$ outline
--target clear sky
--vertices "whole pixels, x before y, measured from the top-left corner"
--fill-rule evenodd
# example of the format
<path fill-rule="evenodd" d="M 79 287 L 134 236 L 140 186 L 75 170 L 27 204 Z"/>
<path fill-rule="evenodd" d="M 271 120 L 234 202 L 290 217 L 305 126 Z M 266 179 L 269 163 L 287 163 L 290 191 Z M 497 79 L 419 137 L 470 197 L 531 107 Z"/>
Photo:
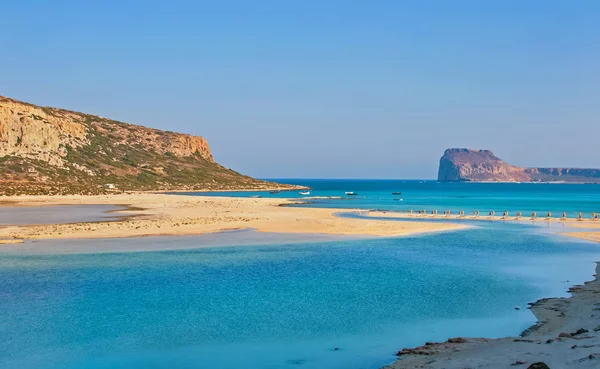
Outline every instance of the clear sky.
<path fill-rule="evenodd" d="M 35 1 L 3 1 L 0 10 L 0 94 L 37 104 L 72 109 L 156 128 L 206 136 L 219 163 L 256 177 L 367 178 L 436 178 L 439 157 L 447 147 L 488 148 L 507 161 L 518 165 L 600 167 L 600 1 L 505 0 L 399 1 L 301 0 L 209 1 Z"/>

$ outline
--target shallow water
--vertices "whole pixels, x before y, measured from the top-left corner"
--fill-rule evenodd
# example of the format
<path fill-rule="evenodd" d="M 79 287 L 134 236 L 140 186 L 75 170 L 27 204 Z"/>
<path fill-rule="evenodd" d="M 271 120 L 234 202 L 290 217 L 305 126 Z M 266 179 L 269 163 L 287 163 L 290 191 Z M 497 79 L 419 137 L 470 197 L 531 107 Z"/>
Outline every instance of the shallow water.
<path fill-rule="evenodd" d="M 540 227 L 498 223 L 469 230 L 414 237 L 301 241 L 297 236 L 277 241 L 272 235 L 255 236 L 252 231 L 190 237 L 164 237 L 78 241 L 87 246 L 79 254 L 42 252 L 43 242 L 37 250 L 0 252 L 0 368 L 253 368 L 377 368 L 393 360 L 396 349 L 459 335 L 492 337 L 517 334 L 535 321 L 525 304 L 545 296 L 564 295 L 568 286 L 590 279 L 600 254 L 598 245 L 562 238 Z M 95 253 L 103 243 L 116 243 L 133 252 Z M 139 248 L 152 242 L 174 250 L 143 252 Z M 230 247 L 206 247 L 217 241 Z M 201 245 L 205 248 L 184 249 Z"/>
<path fill-rule="evenodd" d="M 467 230 L 397 238 L 364 238 L 270 234 L 242 231 L 200 236 L 26 242 L 22 245 L 0 248 L 0 368 L 201 368 L 222 369 L 236 367 L 255 369 L 300 367 L 312 369 L 376 369 L 394 360 L 394 353 L 400 348 L 460 335 L 494 337 L 516 335 L 536 321 L 526 305 L 542 297 L 565 296 L 569 286 L 591 279 L 600 255 L 599 245 L 556 235 L 565 228 L 563 224 L 469 221 L 461 220 L 473 227 Z M 319 199 L 306 206 L 396 210 L 429 209 L 561 212 L 600 212 L 599 185 L 503 184 L 439 184 L 435 182 L 387 181 L 297 181 L 293 182 L 313 187 L 312 196 L 336 196 L 344 199 Z M 265 197 L 299 197 L 298 192 L 261 193 Z M 216 193 L 215 195 L 255 196 L 260 193 Z M 344 191 L 357 191 L 359 196 L 345 198 Z M 51 212 L 52 223 L 65 214 Z M 358 218 L 361 214 L 341 214 Z M 390 195 L 399 190 L 403 196 Z"/>
<path fill-rule="evenodd" d="M 15 254 L 70 254 L 93 253 L 138 252 L 155 251 L 180 250 L 216 247 L 226 247 L 244 245 L 275 245 L 329 241 L 336 240 L 359 239 L 359 237 L 322 235 L 318 234 L 282 234 L 259 232 L 251 230 L 237 230 L 201 235 L 169 237 L 165 236 L 141 237 L 126 239 L 88 239 L 84 241 L 77 239 L 31 240 L 17 246 L 13 244 L 0 245 L 0 252 L 6 252 Z"/>
<path fill-rule="evenodd" d="M 24 225 L 47 224 L 86 222 L 102 221 L 118 219 L 120 215 L 114 211 L 126 209 L 122 206 L 106 205 L 57 205 L 55 206 L 0 206 L 0 225 Z"/>

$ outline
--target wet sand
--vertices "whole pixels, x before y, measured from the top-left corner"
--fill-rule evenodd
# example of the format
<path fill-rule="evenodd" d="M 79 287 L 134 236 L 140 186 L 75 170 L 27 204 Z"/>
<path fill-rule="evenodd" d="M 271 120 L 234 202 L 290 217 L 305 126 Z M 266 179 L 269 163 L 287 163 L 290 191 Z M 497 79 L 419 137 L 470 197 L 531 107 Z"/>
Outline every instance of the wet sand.
<path fill-rule="evenodd" d="M 0 206 L 0 226 L 33 225 L 84 222 L 93 222 L 100 221 L 119 220 L 122 216 L 117 212 L 126 209 L 126 207 L 109 205 L 55 205 L 53 206 Z"/>
<path fill-rule="evenodd" d="M 116 222 L 83 222 L 79 223 L 24 226 L 7 226 L 0 229 L 0 240 L 21 239 L 90 238 L 111 238 L 168 235 L 192 235 L 242 229 L 254 229 L 262 232 L 281 233 L 382 236 L 401 236 L 424 233 L 457 230 L 468 228 L 464 225 L 447 223 L 399 222 L 390 221 L 340 218 L 335 214 L 341 211 L 352 211 L 347 209 L 330 209 L 306 208 L 283 206 L 297 203 L 291 199 L 243 198 L 191 196 L 143 193 L 100 196 L 22 196 L 5 198 L 3 202 L 4 206 L 99 205 L 127 205 L 129 209 L 118 214 L 135 216 Z"/>

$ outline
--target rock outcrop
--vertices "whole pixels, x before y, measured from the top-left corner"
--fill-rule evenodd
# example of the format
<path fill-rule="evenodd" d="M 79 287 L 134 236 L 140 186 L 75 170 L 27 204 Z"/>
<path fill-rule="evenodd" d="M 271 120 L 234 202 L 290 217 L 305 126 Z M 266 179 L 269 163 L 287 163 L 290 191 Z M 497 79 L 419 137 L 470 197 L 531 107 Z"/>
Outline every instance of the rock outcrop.
<path fill-rule="evenodd" d="M 523 168 L 506 163 L 496 156 L 489 150 L 476 150 L 459 148 L 447 149 L 441 159 L 438 174 L 438 182 L 459 182 L 463 181 L 482 182 L 555 182 L 590 183 L 600 183 L 600 169 L 558 168 Z"/>
<path fill-rule="evenodd" d="M 108 183 L 115 184 L 117 188 L 129 190 L 212 189 L 260 187 L 274 185 L 245 176 L 216 164 L 207 141 L 202 137 L 165 131 L 129 124 L 91 115 L 55 108 L 41 107 L 0 96 L 0 193 L 65 193 L 98 192 Z"/>

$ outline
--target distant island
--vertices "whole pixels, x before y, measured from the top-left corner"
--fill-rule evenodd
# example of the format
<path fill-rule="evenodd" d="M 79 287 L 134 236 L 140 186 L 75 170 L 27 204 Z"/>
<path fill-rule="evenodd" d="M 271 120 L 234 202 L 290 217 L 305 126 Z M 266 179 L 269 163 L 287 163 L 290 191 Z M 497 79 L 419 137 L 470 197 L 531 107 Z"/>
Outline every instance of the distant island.
<path fill-rule="evenodd" d="M 21 194 L 95 194 L 118 190 L 214 190 L 262 188 L 292 188 L 293 186 L 280 185 L 254 179 L 226 168 L 215 162 L 207 141 L 203 137 L 165 131 L 134 125 L 92 115 L 49 107 L 42 107 L 0 96 L 0 194 L 8 195 Z"/>
<path fill-rule="evenodd" d="M 580 183 L 600 183 L 600 169 L 560 168 L 523 168 L 506 163 L 496 156 L 489 150 L 476 150 L 461 148 L 452 148 L 446 150 L 440 161 L 438 176 L 438 181 L 443 182 L 557 182 Z"/>

